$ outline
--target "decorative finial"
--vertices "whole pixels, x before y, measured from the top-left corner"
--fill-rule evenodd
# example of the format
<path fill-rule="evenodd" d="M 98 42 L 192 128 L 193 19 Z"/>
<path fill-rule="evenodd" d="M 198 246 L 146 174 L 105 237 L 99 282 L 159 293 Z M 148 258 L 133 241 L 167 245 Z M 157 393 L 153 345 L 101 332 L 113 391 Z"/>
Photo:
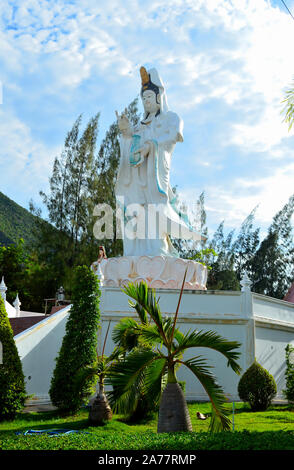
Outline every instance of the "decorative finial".
<path fill-rule="evenodd" d="M 0 286 L 0 294 L 2 297 L 5 303 L 6 299 L 6 294 L 7 288 L 4 281 L 4 276 L 2 276 L 2 280 Z"/>
<path fill-rule="evenodd" d="M 241 291 L 244 292 L 250 292 L 251 290 L 250 288 L 252 284 L 251 280 L 249 279 L 247 271 L 245 269 L 242 280 L 241 279 L 240 283 L 242 287 Z"/>
<path fill-rule="evenodd" d="M 142 86 L 146 85 L 149 81 L 149 76 L 144 66 L 141 66 L 140 71 L 142 83 Z"/>
<path fill-rule="evenodd" d="M 19 299 L 18 292 L 15 300 L 13 303 L 14 307 L 16 311 L 16 315 L 17 317 L 20 316 L 20 307 L 21 303 Z"/>

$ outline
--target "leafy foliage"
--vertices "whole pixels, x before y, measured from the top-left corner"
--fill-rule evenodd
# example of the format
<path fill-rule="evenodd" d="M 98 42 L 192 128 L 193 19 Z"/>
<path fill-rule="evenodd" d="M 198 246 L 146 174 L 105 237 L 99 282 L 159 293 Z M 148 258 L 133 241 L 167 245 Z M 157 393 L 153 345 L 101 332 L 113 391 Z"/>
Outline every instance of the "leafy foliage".
<path fill-rule="evenodd" d="M 294 349 L 293 345 L 289 344 L 288 344 L 285 349 L 286 353 L 286 370 L 285 374 L 286 384 L 286 389 L 283 391 L 284 395 L 288 401 L 292 404 L 294 404 Z"/>
<path fill-rule="evenodd" d="M 284 120 L 288 125 L 288 130 L 290 131 L 293 125 L 294 121 L 294 87 L 292 86 L 291 88 L 286 91 L 285 99 L 281 102 L 285 104 L 284 105 L 282 112 L 284 115 Z"/>
<path fill-rule="evenodd" d="M 40 312 L 44 311 L 44 299 L 48 297 L 48 293 L 54 295 L 56 290 L 56 273 L 54 277 L 49 266 L 44 263 L 40 263 L 36 252 L 27 253 L 23 239 L 20 239 L 16 244 L 0 247 L 0 277 L 4 276 L 6 284 L 8 288 L 7 295 L 7 300 L 12 304 L 18 293 L 22 306 L 22 310 L 27 311 L 33 311 Z"/>
<path fill-rule="evenodd" d="M 82 404 L 86 403 L 90 395 L 94 392 L 96 380 L 92 375 L 83 382 L 83 386 L 77 386 L 77 376 L 80 371 L 88 366 L 94 366 L 96 361 L 97 332 L 99 325 L 100 312 L 99 311 L 99 300 L 100 296 L 99 281 L 93 272 L 87 266 L 80 266 L 75 269 L 75 276 L 72 297 L 72 305 L 69 318 L 66 325 L 66 331 L 59 354 L 56 360 L 56 365 L 51 382 L 50 392 L 50 397 L 53 404 L 60 409 L 66 412 L 71 413 L 75 412 L 80 408 Z"/>
<path fill-rule="evenodd" d="M 235 350 L 241 345 L 234 341 L 229 341 L 211 331 L 203 332 L 188 331 L 185 335 L 176 327 L 177 318 L 183 286 L 174 318 L 163 317 L 156 296 L 154 289 L 149 288 L 146 283 L 142 282 L 138 285 L 130 283 L 122 290 L 135 301 L 129 303 L 140 315 L 142 311 L 147 313 L 152 322 L 133 325 L 133 321 L 129 322 L 129 328 L 134 327 L 133 340 L 140 341 L 147 346 L 132 350 L 122 361 L 114 365 L 111 374 L 111 382 L 114 390 L 109 394 L 111 405 L 123 412 L 128 411 L 138 398 L 137 389 L 145 390 L 145 396 L 152 397 L 155 402 L 161 394 L 163 378 L 167 374 L 167 384 L 177 384 L 176 369 L 184 364 L 195 376 L 200 382 L 209 396 L 212 406 L 211 430 L 216 431 L 230 428 L 230 423 L 224 405 L 226 401 L 222 388 L 217 384 L 215 378 L 209 371 L 209 367 L 200 355 L 187 360 L 183 360 L 183 352 L 190 348 L 207 347 L 219 352 L 227 358 L 228 364 L 236 373 L 240 373 L 240 367 L 236 361 L 240 354 Z M 169 407 L 175 407 L 176 403 L 171 403 Z"/>
<path fill-rule="evenodd" d="M 294 279 L 294 246 L 293 227 L 291 219 L 294 213 L 294 195 L 292 195 L 282 209 L 274 216 L 265 238 L 260 240 L 260 228 L 254 228 L 255 207 L 243 222 L 237 234 L 234 229 L 225 234 L 224 221 L 220 223 L 214 234 L 210 236 L 205 225 L 206 217 L 204 203 L 204 194 L 202 193 L 199 201 L 200 207 L 200 228 L 205 231 L 208 238 L 206 242 L 201 242 L 201 246 L 197 249 L 189 247 L 181 241 L 176 245 L 181 257 L 194 259 L 208 266 L 208 273 L 207 288 L 215 290 L 240 290 L 240 282 L 245 270 L 252 281 L 252 291 L 277 298 L 283 299 Z"/>
<path fill-rule="evenodd" d="M 0 192 L 0 244 L 7 246 L 18 242 L 19 238 L 23 238 L 27 249 L 31 246 L 34 240 L 34 233 L 33 229 L 39 221 L 38 218 L 31 214 L 30 212 L 19 205 Z M 45 220 L 40 222 L 45 224 Z"/>
<path fill-rule="evenodd" d="M 2 354 L 2 360 L 0 363 L 0 421 L 5 420 L 13 419 L 17 413 L 23 409 L 26 396 L 24 374 L 23 376 L 22 366 L 14 340 L 12 331 L 5 308 L 4 301 L 0 295 L 0 339 Z"/>
<path fill-rule="evenodd" d="M 239 397 L 250 404 L 252 411 L 263 411 L 268 408 L 273 398 L 276 394 L 277 390 L 276 384 L 272 375 L 259 364 L 255 360 L 253 364 L 248 368 L 239 381 L 238 388 Z"/>
<path fill-rule="evenodd" d="M 47 271 L 47 277 L 55 287 L 55 291 L 62 285 L 70 297 L 73 280 L 73 268 L 82 264 L 90 265 L 97 258 L 99 245 L 105 245 L 107 256 L 116 256 L 122 254 L 122 240 L 118 239 L 109 240 L 105 239 L 97 240 L 94 235 L 94 227 L 96 220 L 94 209 L 97 204 L 107 203 L 114 210 L 116 206 L 114 192 L 114 188 L 120 155 L 119 133 L 116 121 L 111 125 L 100 145 L 96 151 L 100 116 L 98 112 L 86 125 L 84 130 L 81 129 L 82 123 L 81 115 L 78 117 L 66 137 L 64 147 L 60 155 L 55 158 L 51 176 L 49 180 L 49 190 L 47 194 L 40 192 L 48 213 L 48 224 L 42 225 L 40 221 L 41 212 L 32 201 L 30 207 L 33 214 L 39 216 L 37 225 L 34 231 L 35 241 L 34 249 L 37 254 L 38 263 Z M 135 123 L 139 118 L 137 111 L 137 99 L 126 108 L 131 121 Z M 48 288 L 47 297 L 51 295 Z"/>

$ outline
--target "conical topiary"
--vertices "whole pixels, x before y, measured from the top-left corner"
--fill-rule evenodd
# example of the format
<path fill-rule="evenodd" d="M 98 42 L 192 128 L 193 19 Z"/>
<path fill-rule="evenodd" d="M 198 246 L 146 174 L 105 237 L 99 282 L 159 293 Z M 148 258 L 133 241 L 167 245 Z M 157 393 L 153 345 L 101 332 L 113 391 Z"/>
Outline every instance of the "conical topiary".
<path fill-rule="evenodd" d="M 263 411 L 267 409 L 275 395 L 276 395 L 277 389 L 275 381 L 272 375 L 255 360 L 253 364 L 247 369 L 241 378 L 238 385 L 238 392 L 240 399 L 250 404 L 252 411 Z"/>
<path fill-rule="evenodd" d="M 0 353 L 0 421 L 13 419 L 17 413 L 23 409 L 26 397 L 24 374 L 23 373 L 21 361 L 19 357 L 18 352 L 13 336 L 13 332 L 8 318 L 3 299 L 0 294 Z"/>
<path fill-rule="evenodd" d="M 96 377 L 91 376 L 83 382 L 83 386 L 78 385 L 77 377 L 80 370 L 87 367 L 92 367 L 96 361 L 97 333 L 99 325 L 100 312 L 99 311 L 99 301 L 100 295 L 99 282 L 96 275 L 86 266 L 80 266 L 76 268 L 72 296 L 72 304 L 69 317 L 66 326 L 66 331 L 59 354 L 56 360 L 56 365 L 51 382 L 51 386 L 49 392 L 52 403 L 62 411 L 69 414 L 77 412 L 82 405 L 87 403 L 89 398 L 95 391 Z"/>

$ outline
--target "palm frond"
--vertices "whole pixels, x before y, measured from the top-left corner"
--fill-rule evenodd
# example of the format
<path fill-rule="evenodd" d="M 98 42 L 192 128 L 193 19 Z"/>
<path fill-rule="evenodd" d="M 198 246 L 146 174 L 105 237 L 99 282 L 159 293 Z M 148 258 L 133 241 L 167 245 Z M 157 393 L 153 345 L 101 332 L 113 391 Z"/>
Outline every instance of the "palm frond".
<path fill-rule="evenodd" d="M 97 375 L 97 379 L 99 375 L 98 368 L 98 363 L 94 363 L 94 364 L 90 366 L 86 366 L 82 368 L 77 371 L 74 377 L 74 386 L 75 386 L 77 390 L 82 389 L 85 383 L 90 379 L 91 379 Z"/>
<path fill-rule="evenodd" d="M 140 339 L 146 346 L 149 345 L 156 345 L 162 343 L 162 337 L 156 325 L 152 324 L 154 325 L 151 325 L 141 326 L 140 331 Z"/>
<path fill-rule="evenodd" d="M 114 410 L 124 413 L 132 411 L 135 407 L 135 402 L 138 398 L 138 394 L 143 386 L 145 375 L 145 370 L 152 362 L 161 357 L 155 352 L 149 349 L 147 350 L 138 349 L 131 352 L 124 360 L 113 365 L 106 379 L 106 384 L 112 385 L 113 390 L 107 394 L 111 405 Z"/>
<path fill-rule="evenodd" d="M 216 381 L 215 377 L 210 372 L 208 369 L 210 368 L 202 358 L 196 357 L 185 361 L 178 361 L 182 364 L 189 368 L 197 378 L 205 390 L 211 402 L 212 408 L 212 418 L 210 422 L 210 431 L 215 432 L 226 430 L 230 430 L 231 421 L 228 417 L 229 411 L 223 406 L 227 401 L 222 388 Z"/>
<path fill-rule="evenodd" d="M 281 114 L 284 114 L 284 120 L 288 125 L 288 130 L 290 131 L 294 122 L 294 87 L 290 88 L 287 92 L 286 90 L 285 98 L 282 102 L 282 103 L 286 103 L 284 107 L 281 112 Z"/>
<path fill-rule="evenodd" d="M 155 294 L 155 290 L 149 287 L 145 282 L 141 282 L 139 285 L 131 283 L 124 287 L 123 292 L 135 300 L 139 306 L 147 312 L 150 316 L 153 321 L 157 326 L 162 336 L 163 341 L 167 346 L 167 339 L 164 332 L 163 327 L 163 320 L 159 305 L 156 299 Z"/>
<path fill-rule="evenodd" d="M 230 341 L 214 332 L 210 330 L 205 332 L 201 331 L 198 332 L 189 330 L 186 334 L 182 334 L 181 332 L 177 331 L 175 337 L 178 343 L 175 354 L 176 354 L 189 348 L 198 347 L 203 347 L 212 349 L 220 353 L 225 356 L 228 361 L 227 365 L 231 367 L 235 373 L 239 374 L 241 370 L 240 365 L 236 361 L 240 356 L 240 352 L 236 351 L 241 345 L 238 341 Z"/>
<path fill-rule="evenodd" d="M 148 400 L 155 404 L 159 402 L 162 390 L 162 386 L 163 378 L 167 372 L 167 362 L 165 358 L 164 358 L 154 360 L 146 369 L 145 372 L 144 384 L 142 388 L 142 391 L 145 396 L 148 397 Z"/>
<path fill-rule="evenodd" d="M 114 328 L 112 334 L 112 338 L 115 344 L 116 344 L 122 348 L 126 351 L 129 351 L 138 346 L 139 340 L 140 330 L 140 326 L 137 321 L 131 318 L 123 318 Z"/>
<path fill-rule="evenodd" d="M 136 303 L 134 307 L 140 319 L 142 324 L 148 324 L 148 316 L 146 310 L 138 303 Z"/>

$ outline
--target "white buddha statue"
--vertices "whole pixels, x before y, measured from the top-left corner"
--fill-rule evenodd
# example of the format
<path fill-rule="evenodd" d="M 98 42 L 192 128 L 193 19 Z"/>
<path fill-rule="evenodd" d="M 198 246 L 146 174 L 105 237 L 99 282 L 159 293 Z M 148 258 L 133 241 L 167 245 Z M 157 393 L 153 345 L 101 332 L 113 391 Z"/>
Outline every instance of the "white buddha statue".
<path fill-rule="evenodd" d="M 164 255 L 177 257 L 178 255 L 170 240 L 170 235 L 176 238 L 200 240 L 202 236 L 191 227 L 186 215 L 181 213 L 176 203 L 176 198 L 170 186 L 170 170 L 172 154 L 177 142 L 183 142 L 183 122 L 177 114 L 168 110 L 167 99 L 163 83 L 155 68 L 148 71 L 142 66 L 140 70 L 142 80 L 141 97 L 144 109 L 144 115 L 142 120 L 136 128 L 132 127 L 126 114 L 117 115 L 118 125 L 121 132 L 120 148 L 121 152 L 120 163 L 115 190 L 117 200 L 121 207 L 125 225 L 128 229 L 124 234 L 123 242 L 124 248 L 124 256 L 153 256 Z M 133 212 L 134 203 L 136 206 L 137 219 Z"/>

